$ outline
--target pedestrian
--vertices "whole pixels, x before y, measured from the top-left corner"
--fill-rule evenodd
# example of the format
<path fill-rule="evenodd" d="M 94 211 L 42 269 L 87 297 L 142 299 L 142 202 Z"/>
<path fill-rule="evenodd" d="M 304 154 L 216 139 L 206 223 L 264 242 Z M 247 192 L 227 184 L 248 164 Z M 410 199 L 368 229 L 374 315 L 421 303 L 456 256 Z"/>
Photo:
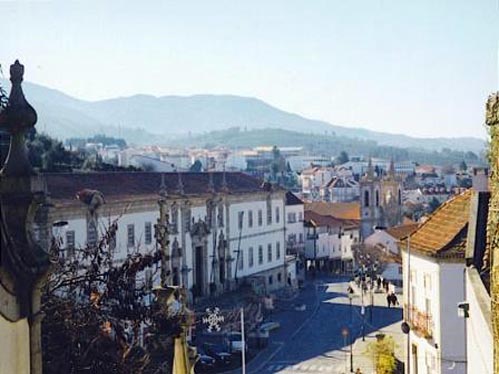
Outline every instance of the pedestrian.
<path fill-rule="evenodd" d="M 389 293 L 386 297 L 388 306 L 389 308 L 391 307 L 392 299 L 390 294 Z"/>
<path fill-rule="evenodd" d="M 393 306 L 399 305 L 398 300 L 396 295 L 392 292 L 391 297 L 391 302 Z"/>
<path fill-rule="evenodd" d="M 361 368 L 357 368 L 355 372 L 355 374 L 362 374 L 361 370 L 359 369 Z"/>
<path fill-rule="evenodd" d="M 378 291 L 381 287 L 381 279 L 378 275 L 377 281 L 376 281 L 377 283 L 377 285 Z"/>

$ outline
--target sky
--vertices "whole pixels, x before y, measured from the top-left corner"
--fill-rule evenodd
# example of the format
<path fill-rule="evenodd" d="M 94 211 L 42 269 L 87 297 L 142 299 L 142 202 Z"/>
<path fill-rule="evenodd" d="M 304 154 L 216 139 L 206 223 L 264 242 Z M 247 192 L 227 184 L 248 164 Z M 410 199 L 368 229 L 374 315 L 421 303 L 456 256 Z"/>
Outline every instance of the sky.
<path fill-rule="evenodd" d="M 138 94 L 164 95 L 229 94 L 256 97 L 284 110 L 339 125 L 424 137 L 485 136 L 484 109 L 487 96 L 498 89 L 499 0 L 309 0 L 111 1 L 0 1 L 0 62 L 6 75 L 9 65 L 18 57 L 26 67 L 25 80 L 60 90 L 78 98 L 92 100 Z"/>

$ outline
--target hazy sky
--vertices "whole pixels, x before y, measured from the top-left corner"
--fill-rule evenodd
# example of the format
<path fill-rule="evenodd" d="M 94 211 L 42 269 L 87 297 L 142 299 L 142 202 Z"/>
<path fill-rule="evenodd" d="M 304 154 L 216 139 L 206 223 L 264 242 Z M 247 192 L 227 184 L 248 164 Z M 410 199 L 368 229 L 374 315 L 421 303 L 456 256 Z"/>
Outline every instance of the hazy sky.
<path fill-rule="evenodd" d="M 0 1 L 0 62 L 6 75 L 9 65 L 17 57 L 26 65 L 26 80 L 56 88 L 77 97 L 90 100 L 143 93 L 158 95 L 187 95 L 201 93 L 233 94 L 257 97 L 285 110 L 340 125 L 365 127 L 376 130 L 420 136 L 484 136 L 484 105 L 487 95 L 498 88 L 498 0 L 329 0 L 275 1 L 271 0 L 133 1 L 90 1 L 74 2 L 18 1 Z"/>

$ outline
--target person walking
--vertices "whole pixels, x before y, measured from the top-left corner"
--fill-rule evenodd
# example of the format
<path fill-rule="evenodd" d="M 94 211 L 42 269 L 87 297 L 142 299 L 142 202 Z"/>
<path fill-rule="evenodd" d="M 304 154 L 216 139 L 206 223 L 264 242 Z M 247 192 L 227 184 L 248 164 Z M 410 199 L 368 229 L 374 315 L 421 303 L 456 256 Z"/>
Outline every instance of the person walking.
<path fill-rule="evenodd" d="M 389 309 L 391 307 L 392 299 L 390 294 L 389 293 L 386 297 L 387 302 L 388 306 Z"/>
<path fill-rule="evenodd" d="M 391 295 L 391 302 L 393 306 L 399 305 L 398 299 L 396 295 L 392 292 Z"/>

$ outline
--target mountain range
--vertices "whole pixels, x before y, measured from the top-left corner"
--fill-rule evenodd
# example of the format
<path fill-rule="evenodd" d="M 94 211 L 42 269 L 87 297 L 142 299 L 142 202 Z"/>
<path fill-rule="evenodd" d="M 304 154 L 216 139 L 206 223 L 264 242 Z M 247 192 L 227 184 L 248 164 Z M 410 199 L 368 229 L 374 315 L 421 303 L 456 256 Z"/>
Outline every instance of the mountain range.
<path fill-rule="evenodd" d="M 130 144 L 172 144 L 178 139 L 236 127 L 246 130 L 271 129 L 281 129 L 301 133 L 334 136 L 373 141 L 381 145 L 432 150 L 440 150 L 444 148 L 480 153 L 484 150 L 485 140 L 470 137 L 454 138 L 415 138 L 400 134 L 392 134 L 351 127 L 333 125 L 324 121 L 309 119 L 274 107 L 256 98 L 226 95 L 160 96 L 140 95 L 96 101 L 85 101 L 70 96 L 60 91 L 27 82 L 23 86 L 27 99 L 37 110 L 39 118 L 37 126 L 38 130 L 62 140 L 71 137 L 88 137 L 99 133 L 123 138 Z M 8 93 L 11 83 L 2 79 L 0 83 Z"/>

